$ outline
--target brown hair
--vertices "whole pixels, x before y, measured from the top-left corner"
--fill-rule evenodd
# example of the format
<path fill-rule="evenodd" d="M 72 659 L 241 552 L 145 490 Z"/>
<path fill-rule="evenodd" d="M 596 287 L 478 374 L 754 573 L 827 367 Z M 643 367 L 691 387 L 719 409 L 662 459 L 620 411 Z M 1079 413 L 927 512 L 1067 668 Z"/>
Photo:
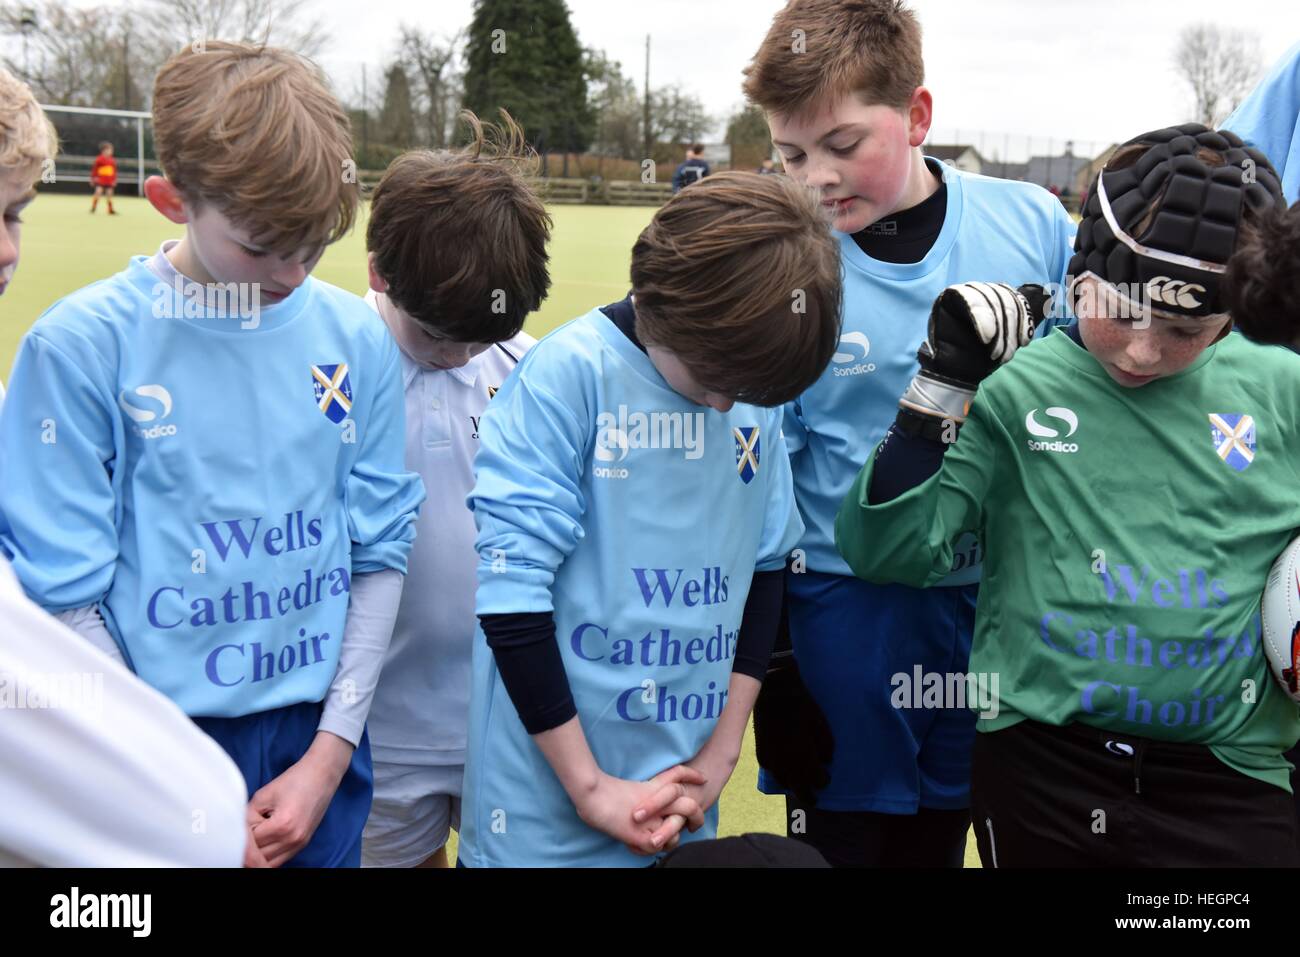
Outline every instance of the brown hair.
<path fill-rule="evenodd" d="M 547 247 L 552 221 L 543 203 L 524 178 L 535 169 L 536 156 L 526 148 L 523 131 L 503 109 L 501 126 L 483 125 L 471 111 L 460 115 L 471 128 L 471 145 L 458 151 L 410 151 L 393 160 L 373 193 L 366 237 L 367 250 L 375 254 L 375 271 L 389 284 L 387 295 L 404 312 L 429 331 L 459 342 L 499 342 L 518 334 L 528 314 L 538 309 L 550 286 Z"/>
<path fill-rule="evenodd" d="M 817 380 L 835 352 L 841 329 L 841 270 L 839 250 L 818 202 L 805 188 L 788 179 L 747 172 L 725 172 L 707 178 L 675 195 L 655 216 L 633 247 L 631 272 L 638 334 L 644 343 L 671 351 L 704 388 L 750 404 L 773 406 L 794 399 Z"/>
<path fill-rule="evenodd" d="M 43 162 L 54 158 L 57 152 L 57 137 L 54 129 L 28 87 L 6 70 L 0 67 L 0 167 L 6 168 L 33 169 L 33 181 L 40 175 Z"/>
<path fill-rule="evenodd" d="M 1300 201 L 1285 211 L 1271 211 L 1253 219 L 1243 228 L 1237 249 L 1229 262 L 1225 282 L 1225 298 L 1234 321 L 1245 335 L 1260 342 L 1293 345 L 1300 342 Z"/>
<path fill-rule="evenodd" d="M 336 242 L 352 227 L 359 197 L 348 117 L 317 68 L 308 60 L 288 50 L 249 44 L 210 40 L 187 47 L 164 63 L 155 80 L 153 106 L 156 152 L 165 174 L 188 201 L 196 205 L 209 203 L 249 232 L 254 241 L 286 257 L 306 247 Z"/>
<path fill-rule="evenodd" d="M 868 105 L 879 104 L 895 108 L 905 108 L 924 79 L 920 23 L 913 12 L 900 0 L 793 0 L 777 14 L 756 55 L 744 71 L 744 94 L 768 113 L 788 114 L 822 105 L 848 94 L 856 94 Z"/>

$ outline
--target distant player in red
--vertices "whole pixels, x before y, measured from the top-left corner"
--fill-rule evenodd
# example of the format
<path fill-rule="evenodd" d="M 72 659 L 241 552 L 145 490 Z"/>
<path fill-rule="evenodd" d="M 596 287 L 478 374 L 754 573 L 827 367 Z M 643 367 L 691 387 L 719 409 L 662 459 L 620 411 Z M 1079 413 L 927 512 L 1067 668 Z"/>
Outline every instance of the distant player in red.
<path fill-rule="evenodd" d="M 114 149 L 112 144 L 106 141 L 99 144 L 100 153 L 94 160 L 91 170 L 91 182 L 95 188 L 92 201 L 91 214 L 95 212 L 101 195 L 106 195 L 108 214 L 115 215 L 112 201 L 113 193 L 117 180 L 117 165 L 113 155 Z"/>

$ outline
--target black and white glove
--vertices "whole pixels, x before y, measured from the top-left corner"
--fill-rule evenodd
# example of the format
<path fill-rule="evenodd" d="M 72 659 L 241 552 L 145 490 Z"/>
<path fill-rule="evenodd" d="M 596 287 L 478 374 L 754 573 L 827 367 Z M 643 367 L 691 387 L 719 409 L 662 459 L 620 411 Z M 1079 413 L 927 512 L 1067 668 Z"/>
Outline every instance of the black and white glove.
<path fill-rule="evenodd" d="M 928 335 L 917 354 L 921 368 L 900 400 L 900 408 L 905 412 L 932 419 L 936 427 L 945 422 L 963 423 L 980 382 L 1030 340 L 1050 308 L 1051 299 L 1044 287 L 1027 284 L 1016 289 L 1001 283 L 969 282 L 947 287 L 935 301 L 929 318 Z"/>

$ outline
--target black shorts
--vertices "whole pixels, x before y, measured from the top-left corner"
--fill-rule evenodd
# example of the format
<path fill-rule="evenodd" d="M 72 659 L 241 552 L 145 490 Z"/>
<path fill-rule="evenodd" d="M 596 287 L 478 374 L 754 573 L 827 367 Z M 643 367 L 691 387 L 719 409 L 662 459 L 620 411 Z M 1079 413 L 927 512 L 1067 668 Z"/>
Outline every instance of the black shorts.
<path fill-rule="evenodd" d="M 1175 867 L 1300 866 L 1300 836 L 1292 795 L 1278 787 L 1247 776 L 1225 765 L 1204 745 L 1164 742 L 1105 731 L 1078 724 L 1056 727 L 1027 720 L 1001 731 L 976 734 L 972 773 L 972 816 L 981 860 L 985 867 Z"/>

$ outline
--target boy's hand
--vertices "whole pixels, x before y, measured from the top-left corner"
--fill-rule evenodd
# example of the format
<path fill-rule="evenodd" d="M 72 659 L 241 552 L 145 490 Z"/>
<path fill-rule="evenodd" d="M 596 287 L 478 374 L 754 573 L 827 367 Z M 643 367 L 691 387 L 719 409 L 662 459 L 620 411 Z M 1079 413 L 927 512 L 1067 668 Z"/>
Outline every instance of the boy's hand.
<path fill-rule="evenodd" d="M 350 762 L 353 749 L 349 743 L 328 732 L 318 732 L 312 745 L 302 759 L 254 793 L 248 805 L 249 822 L 259 850 L 270 867 L 280 867 L 307 845 L 324 815 Z"/>
<path fill-rule="evenodd" d="M 246 813 L 248 828 L 248 836 L 245 848 L 243 867 L 248 868 L 266 868 L 270 866 L 257 844 L 253 829 L 254 824 L 259 822 L 263 819 L 254 812 L 250 806 Z"/>
<path fill-rule="evenodd" d="M 689 822 L 703 825 L 703 812 L 696 800 L 685 793 L 681 785 L 703 785 L 706 779 L 699 771 L 686 765 L 677 765 L 644 782 L 624 780 L 602 773 L 595 788 L 576 807 L 580 817 L 588 826 L 614 837 L 636 854 L 653 855 L 675 846 L 681 828 Z M 676 790 L 676 796 L 659 812 L 645 817 L 640 821 L 634 820 L 633 811 L 666 790 Z"/>
<path fill-rule="evenodd" d="M 1050 306 L 1050 298 L 1042 286 L 1026 285 L 1016 289 L 1001 283 L 970 282 L 947 287 L 936 300 L 930 314 L 927 339 L 918 350 L 920 371 L 899 403 L 902 407 L 916 413 L 963 422 L 970 402 L 980 382 L 1030 341 Z"/>
<path fill-rule="evenodd" d="M 738 762 L 739 754 L 724 754 L 713 742 L 712 737 L 696 756 L 684 765 L 699 772 L 704 779 L 702 784 L 667 783 L 647 801 L 642 802 L 633 812 L 633 821 L 639 824 L 658 815 L 671 815 L 680 807 L 683 796 L 698 805 L 699 814 L 687 818 L 686 825 L 689 832 L 694 833 L 704 825 L 704 815 L 717 801 Z"/>

